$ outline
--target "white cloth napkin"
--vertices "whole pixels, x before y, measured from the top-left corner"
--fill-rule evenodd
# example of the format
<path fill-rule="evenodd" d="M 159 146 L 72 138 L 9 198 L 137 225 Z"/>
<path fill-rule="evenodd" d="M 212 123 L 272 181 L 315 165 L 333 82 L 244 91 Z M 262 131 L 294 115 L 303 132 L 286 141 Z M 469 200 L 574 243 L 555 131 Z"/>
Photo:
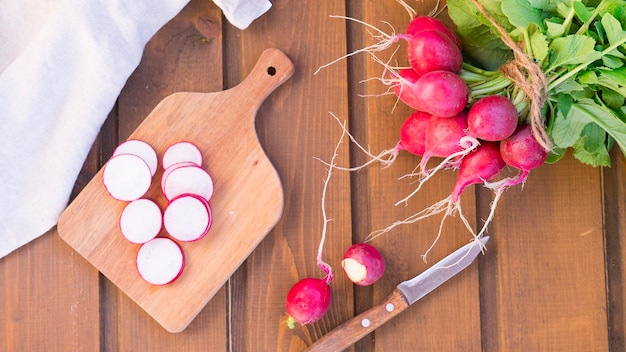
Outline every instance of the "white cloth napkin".
<path fill-rule="evenodd" d="M 139 63 L 145 44 L 157 31 L 187 4 L 188 0 L 0 0 L 0 112 L 0 258 L 45 233 L 57 223 L 59 216 L 66 206 L 73 186 L 91 146 L 127 79 Z M 242 30 L 271 6 L 268 0 L 215 0 L 228 20 Z"/>

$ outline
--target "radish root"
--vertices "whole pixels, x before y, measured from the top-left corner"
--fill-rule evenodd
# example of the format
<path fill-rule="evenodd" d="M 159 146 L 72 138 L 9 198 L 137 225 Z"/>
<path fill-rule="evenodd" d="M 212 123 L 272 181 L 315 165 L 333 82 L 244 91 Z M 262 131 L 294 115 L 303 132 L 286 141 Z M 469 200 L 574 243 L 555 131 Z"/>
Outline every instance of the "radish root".
<path fill-rule="evenodd" d="M 322 256 L 324 244 L 327 232 L 328 223 L 333 220 L 327 218 L 325 205 L 325 201 L 329 182 L 333 172 L 333 168 L 335 167 L 335 161 L 338 154 L 338 150 L 347 132 L 346 122 L 344 122 L 342 126 L 343 131 L 340 138 L 337 143 L 334 150 L 330 163 L 326 164 L 328 167 L 327 175 L 324 181 L 323 192 L 322 190 L 321 208 L 323 219 L 323 225 L 321 238 L 317 254 L 317 264 L 320 268 L 320 269 L 326 273 L 326 283 L 329 284 L 332 280 L 334 275 L 333 274 L 331 266 L 327 263 L 323 261 Z M 331 113 L 334 118 L 337 119 L 335 115 Z"/>

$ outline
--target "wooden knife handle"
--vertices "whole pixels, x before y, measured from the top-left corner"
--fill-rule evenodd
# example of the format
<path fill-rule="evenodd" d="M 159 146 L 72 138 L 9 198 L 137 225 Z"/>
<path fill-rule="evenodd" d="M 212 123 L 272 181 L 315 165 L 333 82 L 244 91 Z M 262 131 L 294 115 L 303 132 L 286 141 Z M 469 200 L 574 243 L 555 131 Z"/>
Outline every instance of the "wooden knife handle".
<path fill-rule="evenodd" d="M 306 351 L 311 352 L 343 351 L 356 342 L 403 311 L 409 306 L 405 299 L 399 290 L 395 289 L 387 298 L 377 305 L 340 325 L 311 345 Z"/>

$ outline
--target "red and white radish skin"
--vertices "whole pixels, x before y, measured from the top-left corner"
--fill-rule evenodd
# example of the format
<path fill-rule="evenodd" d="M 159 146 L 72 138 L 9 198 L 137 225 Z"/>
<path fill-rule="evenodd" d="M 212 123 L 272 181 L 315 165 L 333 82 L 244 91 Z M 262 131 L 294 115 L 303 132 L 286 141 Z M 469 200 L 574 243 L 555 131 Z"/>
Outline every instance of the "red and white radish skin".
<path fill-rule="evenodd" d="M 180 246 L 172 240 L 168 238 L 159 237 L 143 244 L 138 250 L 136 259 L 137 269 L 140 275 L 144 280 L 153 285 L 165 285 L 171 283 L 179 277 L 183 271 L 185 264 L 185 260 L 183 252 Z"/>
<path fill-rule="evenodd" d="M 158 205 L 151 200 L 143 198 L 128 203 L 122 212 L 119 223 L 121 233 L 129 242 L 137 244 L 145 243 L 154 238 L 158 235 L 162 228 L 162 213 Z"/>
<path fill-rule="evenodd" d="M 194 194 L 200 196 L 206 200 L 209 201 L 213 194 L 213 181 L 210 175 L 205 170 L 198 166 L 194 165 L 190 166 L 186 166 L 178 167 L 171 171 L 164 180 L 162 185 L 164 194 L 167 199 L 171 200 L 180 195 L 185 194 Z"/>
<path fill-rule="evenodd" d="M 179 241 L 188 242 L 199 240 L 209 232 L 212 224 L 212 215 L 210 207 L 207 201 L 203 198 L 199 196 L 191 194 L 183 194 L 171 200 L 168 204 L 163 215 L 163 223 L 166 230 L 170 236 Z"/>
<path fill-rule="evenodd" d="M 133 154 L 138 156 L 142 158 L 146 163 L 149 167 L 152 175 L 154 176 L 158 167 L 158 159 L 157 155 L 155 151 L 149 144 L 144 141 L 135 139 L 131 139 L 126 141 L 122 143 L 114 150 L 113 155 L 114 156 L 121 154 Z"/>
<path fill-rule="evenodd" d="M 184 141 L 182 142 L 178 142 L 169 146 L 165 151 L 162 158 L 162 165 L 163 169 L 167 169 L 174 164 L 182 162 L 191 162 L 198 166 L 202 165 L 203 158 L 201 153 L 197 146 L 190 142 Z"/>
<path fill-rule="evenodd" d="M 304 278 L 292 286 L 288 293 L 286 298 L 285 309 L 288 315 L 287 324 L 291 329 L 295 328 L 295 322 L 304 325 L 314 323 L 323 317 L 329 309 L 331 301 L 331 289 L 329 285 L 330 282 L 326 279 L 310 278 Z"/>
<path fill-rule="evenodd" d="M 111 157 L 104 167 L 102 176 L 103 184 L 110 195 L 117 200 L 126 201 L 132 201 L 140 198 L 147 192 L 151 185 L 152 179 L 152 173 L 147 163 L 140 157 L 134 154 L 120 154 Z"/>
<path fill-rule="evenodd" d="M 177 168 L 185 166 L 199 166 L 193 162 L 189 161 L 185 161 L 187 162 L 181 162 L 173 164 L 166 168 L 161 176 L 161 189 L 163 193 L 165 189 L 165 182 L 170 173 L 176 169 Z"/>
<path fill-rule="evenodd" d="M 473 136 L 482 140 L 489 141 L 500 141 L 505 139 L 512 135 L 518 124 L 518 114 L 514 104 L 506 97 L 499 95 L 491 95 L 478 99 L 470 108 L 468 114 L 468 133 Z"/>
<path fill-rule="evenodd" d="M 367 286 L 372 284 L 381 278 L 384 273 L 386 267 L 386 263 L 383 257 L 375 247 L 367 243 L 357 243 L 348 248 L 343 257 L 341 265 L 349 279 L 359 286 Z"/>
<path fill-rule="evenodd" d="M 419 78 L 413 86 L 416 99 L 415 104 L 419 107 L 417 110 L 424 111 L 436 116 L 443 117 L 451 117 L 457 115 L 467 107 L 469 90 L 464 81 L 457 74 L 447 71 L 440 70 L 426 73 Z"/>

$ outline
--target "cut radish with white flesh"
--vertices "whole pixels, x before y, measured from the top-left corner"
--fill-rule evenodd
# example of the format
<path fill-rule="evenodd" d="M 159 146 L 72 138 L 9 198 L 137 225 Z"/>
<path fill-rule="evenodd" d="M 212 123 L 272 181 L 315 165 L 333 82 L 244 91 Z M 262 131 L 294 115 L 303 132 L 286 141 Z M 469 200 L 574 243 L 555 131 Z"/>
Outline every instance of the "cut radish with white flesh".
<path fill-rule="evenodd" d="M 110 159 L 105 166 L 103 172 L 103 182 L 106 189 L 113 198 L 124 201 L 131 201 L 141 198 L 151 186 L 152 174 L 148 165 L 141 157 L 133 154 L 118 154 Z"/>
<path fill-rule="evenodd" d="M 163 181 L 163 193 L 168 200 L 171 200 L 180 195 L 185 194 L 195 194 L 209 201 L 213 193 L 213 182 L 211 177 L 203 168 L 196 166 L 182 166 L 171 171 Z"/>
<path fill-rule="evenodd" d="M 208 202 L 204 199 L 196 195 L 189 194 L 184 194 L 173 199 L 168 205 L 164 212 L 163 221 L 166 231 L 173 237 L 178 240 L 187 242 L 197 240 L 205 236 L 211 227 L 212 219 L 211 211 Z"/>
<path fill-rule="evenodd" d="M 162 163 L 163 168 L 166 169 L 172 165 L 176 163 L 183 162 L 192 162 L 200 167 L 202 164 L 202 156 L 200 150 L 193 144 L 189 142 L 178 142 L 168 147 L 164 153 Z"/>
<path fill-rule="evenodd" d="M 142 278 L 152 285 L 164 285 L 172 282 L 179 277 L 183 270 L 185 262 L 183 253 L 181 247 L 172 240 L 167 238 L 155 238 L 141 246 L 137 254 L 136 262 L 138 271 Z"/>
<path fill-rule="evenodd" d="M 153 176 L 155 174 L 158 166 L 158 160 L 157 155 L 155 151 L 150 145 L 143 141 L 139 140 L 127 140 L 118 146 L 114 151 L 113 156 L 121 154 L 133 154 L 138 156 L 142 158 L 148 165 Z"/>
<path fill-rule="evenodd" d="M 127 204 L 122 213 L 120 219 L 120 229 L 123 235 L 129 242 L 139 244 L 144 243 L 156 237 L 162 228 L 162 214 L 158 205 L 154 202 L 148 199 L 138 199 Z"/>
<path fill-rule="evenodd" d="M 185 166 L 198 166 L 195 163 L 187 161 L 188 162 L 181 162 L 170 165 L 167 169 L 165 169 L 161 177 L 161 188 L 164 193 L 165 187 L 165 182 L 168 176 L 171 172 L 177 168 Z"/>

